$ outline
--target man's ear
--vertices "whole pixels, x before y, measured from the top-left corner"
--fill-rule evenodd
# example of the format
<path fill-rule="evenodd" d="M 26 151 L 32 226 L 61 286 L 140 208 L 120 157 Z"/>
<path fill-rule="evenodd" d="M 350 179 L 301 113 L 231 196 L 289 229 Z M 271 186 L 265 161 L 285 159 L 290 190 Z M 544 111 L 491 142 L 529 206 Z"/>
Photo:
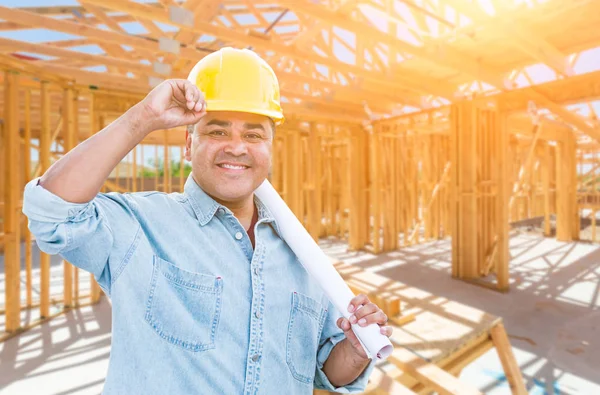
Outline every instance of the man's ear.
<path fill-rule="evenodd" d="M 187 161 L 191 161 L 191 149 L 193 134 L 193 127 L 188 126 L 186 129 L 186 140 L 185 147 L 184 156 Z"/>

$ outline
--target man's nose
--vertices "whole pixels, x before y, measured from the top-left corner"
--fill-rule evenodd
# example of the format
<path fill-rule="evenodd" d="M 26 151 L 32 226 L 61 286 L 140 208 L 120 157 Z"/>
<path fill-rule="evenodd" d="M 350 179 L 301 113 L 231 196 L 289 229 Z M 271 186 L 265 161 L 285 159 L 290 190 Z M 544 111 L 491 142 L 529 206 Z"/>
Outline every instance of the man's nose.
<path fill-rule="evenodd" d="M 247 146 L 245 141 L 241 137 L 237 135 L 233 135 L 227 142 L 225 146 L 224 151 L 232 155 L 238 156 L 243 155 L 247 153 Z"/>

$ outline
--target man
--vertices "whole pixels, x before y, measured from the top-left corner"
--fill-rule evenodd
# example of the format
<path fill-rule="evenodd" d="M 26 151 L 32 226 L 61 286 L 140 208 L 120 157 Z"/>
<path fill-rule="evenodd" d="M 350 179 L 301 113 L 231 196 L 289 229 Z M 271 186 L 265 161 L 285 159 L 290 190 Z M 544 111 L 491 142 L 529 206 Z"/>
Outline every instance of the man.
<path fill-rule="evenodd" d="M 313 387 L 346 393 L 363 392 L 374 363 L 366 355 L 346 319 L 340 315 L 278 234 L 278 225 L 253 192 L 264 181 L 270 169 L 274 125 L 283 122 L 277 79 L 267 63 L 251 51 L 225 48 L 205 57 L 195 66 L 187 80 L 168 80 L 155 87 L 143 100 L 97 134 L 83 142 L 55 163 L 43 176 L 26 185 L 23 208 L 40 249 L 51 254 L 58 254 L 77 266 L 91 272 L 112 301 L 113 320 L 111 357 L 104 389 L 105 394 L 311 394 Z M 183 193 L 148 192 L 119 194 L 98 192 L 114 167 L 151 132 L 183 125 L 192 125 L 186 134 L 185 158 L 193 165 Z M 351 300 L 352 324 L 380 324 L 383 335 L 392 335 L 385 314 L 362 294 Z"/>

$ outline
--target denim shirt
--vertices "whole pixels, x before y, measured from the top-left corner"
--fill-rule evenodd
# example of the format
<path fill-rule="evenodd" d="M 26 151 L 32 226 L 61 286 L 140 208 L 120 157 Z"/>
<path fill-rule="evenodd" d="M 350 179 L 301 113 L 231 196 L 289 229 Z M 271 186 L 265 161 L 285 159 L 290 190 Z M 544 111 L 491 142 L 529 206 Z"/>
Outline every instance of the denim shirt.
<path fill-rule="evenodd" d="M 255 250 L 245 230 L 229 209 L 219 204 L 204 192 L 190 175 L 182 193 L 145 192 L 135 193 L 101 193 L 88 203 L 70 203 L 51 193 L 38 184 L 38 177 L 25 186 L 23 209 L 40 250 L 50 254 L 58 254 L 74 265 L 92 273 L 112 302 L 112 345 L 103 394 L 312 394 L 313 388 L 346 393 L 363 392 L 374 365 L 373 360 L 355 381 L 343 387 L 333 387 L 322 369 L 334 345 L 346 338 L 335 322 L 341 316 L 318 285 L 314 282 L 285 242 L 279 237 L 277 225 L 267 208 L 255 197 L 259 216 L 255 228 Z"/>

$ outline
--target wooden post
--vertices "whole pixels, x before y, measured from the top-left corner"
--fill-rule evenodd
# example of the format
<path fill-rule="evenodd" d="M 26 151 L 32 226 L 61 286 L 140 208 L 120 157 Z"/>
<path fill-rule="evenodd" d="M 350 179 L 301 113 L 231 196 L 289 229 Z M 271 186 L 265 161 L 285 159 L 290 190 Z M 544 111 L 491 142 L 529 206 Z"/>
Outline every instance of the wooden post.
<path fill-rule="evenodd" d="M 509 191 L 508 177 L 509 164 L 508 160 L 509 132 L 507 124 L 506 114 L 494 114 L 496 118 L 494 122 L 495 136 L 495 157 L 498 161 L 492 165 L 497 169 L 496 178 L 497 193 L 496 198 L 496 220 L 494 227 L 497 237 L 496 271 L 497 281 L 497 288 L 501 291 L 507 291 L 509 288 L 509 282 L 510 278 L 509 271 L 510 254 L 509 247 Z"/>
<path fill-rule="evenodd" d="M 170 155 L 169 150 L 170 148 L 168 142 L 168 130 L 164 130 L 164 166 L 163 164 L 164 172 L 163 180 L 164 186 L 164 192 L 169 193 L 171 192 L 171 188 L 170 165 Z"/>
<path fill-rule="evenodd" d="M 158 144 L 157 144 L 153 147 L 155 147 L 154 158 L 155 176 L 154 178 L 155 190 L 159 191 L 159 181 L 158 183 L 159 177 L 159 173 L 158 154 Z"/>
<path fill-rule="evenodd" d="M 551 166 L 550 147 L 546 141 L 544 147 L 544 162 L 542 166 L 542 173 L 543 183 L 544 197 L 543 195 L 544 203 L 544 234 L 546 237 L 550 236 L 551 231 L 550 220 L 550 212 L 551 208 L 550 203 L 550 174 Z"/>
<path fill-rule="evenodd" d="M 453 232 L 453 265 L 457 268 L 456 275 L 461 278 L 477 278 L 477 240 L 476 215 L 477 206 L 476 191 L 476 177 L 477 167 L 475 154 L 476 140 L 475 109 L 472 102 L 465 101 L 461 103 L 452 105 L 452 112 L 451 116 L 452 124 L 451 131 L 452 135 L 454 159 L 456 174 L 453 180 L 456 205 L 454 215 L 456 217 L 455 228 Z"/>
<path fill-rule="evenodd" d="M 372 239 L 373 249 L 374 253 L 379 253 L 381 249 L 380 230 L 381 226 L 380 207 L 381 198 L 380 183 L 380 169 L 379 165 L 380 157 L 379 141 L 378 136 L 379 130 L 379 125 L 375 125 L 370 135 L 371 160 L 370 167 L 371 171 L 370 178 L 370 196 L 372 211 L 373 230 Z"/>
<path fill-rule="evenodd" d="M 143 191 L 145 190 L 145 180 L 144 182 L 145 176 L 145 166 L 146 166 L 144 154 L 145 148 L 144 150 L 144 145 L 140 145 L 140 161 L 142 165 L 141 171 L 139 176 L 140 182 L 140 190 Z"/>
<path fill-rule="evenodd" d="M 508 289 L 509 278 L 508 263 L 508 196 L 506 186 L 507 178 L 506 166 L 507 132 L 505 116 L 499 117 L 497 111 L 477 101 L 465 100 L 451 106 L 452 193 L 452 202 L 453 222 L 452 226 L 453 276 L 470 280 L 487 275 L 490 269 L 494 269 L 497 276 L 497 288 L 504 291 Z"/>
<path fill-rule="evenodd" d="M 130 191 L 132 191 L 133 172 L 132 163 L 132 152 L 130 152 L 132 151 L 128 152 L 125 158 L 125 163 L 129 165 L 126 166 L 126 177 L 125 190 Z"/>
<path fill-rule="evenodd" d="M 370 227 L 368 201 L 369 191 L 367 185 L 369 169 L 367 136 L 367 132 L 362 127 L 358 126 L 351 131 L 351 161 L 350 165 L 351 169 L 350 180 L 350 218 L 351 222 L 349 242 L 349 248 L 353 250 L 358 250 L 363 248 L 369 243 Z"/>
<path fill-rule="evenodd" d="M 41 174 L 45 173 L 51 165 L 50 155 L 52 136 L 50 113 L 51 108 L 50 101 L 49 83 L 46 81 L 41 81 L 41 127 L 39 155 L 40 161 L 40 170 Z M 50 296 L 50 255 L 40 251 L 40 317 L 45 318 L 49 316 Z"/>
<path fill-rule="evenodd" d="M 79 117 L 78 92 L 73 90 L 72 104 L 71 109 L 72 126 L 72 130 L 71 143 L 70 141 L 71 147 L 68 149 L 71 150 L 79 143 Z M 80 269 L 72 264 L 73 282 L 73 291 L 74 305 L 79 307 L 79 273 Z"/>
<path fill-rule="evenodd" d="M 25 176 L 23 182 L 23 188 L 31 179 L 32 174 L 31 165 L 31 91 L 28 89 L 25 90 L 25 113 L 24 124 L 25 128 L 24 133 L 24 144 L 23 167 Z M 32 236 L 27 226 L 25 226 L 23 230 L 25 234 L 25 255 L 26 277 L 26 304 L 28 308 L 32 306 Z"/>
<path fill-rule="evenodd" d="M 97 119 L 97 115 L 95 109 L 95 96 L 92 92 L 89 97 L 88 118 L 89 116 L 89 127 L 88 134 L 85 138 L 90 138 L 94 134 L 98 132 L 99 124 Z M 98 284 L 94 277 L 94 273 L 90 273 L 90 298 L 92 304 L 96 304 L 100 299 L 101 293 L 101 289 Z"/>
<path fill-rule="evenodd" d="M 4 255 L 5 269 L 5 281 L 6 285 L 5 296 L 6 315 L 5 330 L 11 332 L 18 330 L 20 326 L 20 251 L 19 218 L 18 205 L 20 189 L 19 174 L 19 111 L 18 78 L 17 73 L 7 70 L 4 74 L 4 116 L 3 139 L 5 147 L 4 156 L 4 213 L 3 218 L 5 249 Z"/>
<path fill-rule="evenodd" d="M 66 154 L 76 146 L 74 106 L 74 92 L 72 88 L 65 88 L 63 96 L 63 130 L 64 154 Z M 74 290 L 73 283 L 73 266 L 65 260 L 63 260 L 64 282 L 64 307 L 67 308 L 73 306 L 73 294 Z"/>
<path fill-rule="evenodd" d="M 133 192 L 137 192 L 138 188 L 138 179 L 137 158 L 137 153 L 138 147 L 137 145 L 133 148 L 132 157 L 132 187 L 131 191 Z"/>
<path fill-rule="evenodd" d="M 578 239 L 579 231 L 579 218 L 576 197 L 577 180 L 576 169 L 576 144 L 574 135 L 569 135 L 564 140 L 557 143 L 557 155 L 556 168 L 557 180 L 556 184 L 557 202 L 557 210 L 556 233 L 557 240 L 566 242 Z"/>
<path fill-rule="evenodd" d="M 185 168 L 184 153 L 184 146 L 180 146 L 180 166 L 179 170 L 180 174 L 179 181 L 179 192 L 183 192 L 184 188 L 184 184 L 185 176 L 184 172 Z"/>
<path fill-rule="evenodd" d="M 287 158 L 286 164 L 285 191 L 286 193 L 285 198 L 287 204 L 301 222 L 300 208 L 299 206 L 300 200 L 300 184 L 298 162 L 299 164 L 300 136 L 300 131 L 298 130 L 291 129 L 286 136 L 286 147 L 284 156 Z"/>
<path fill-rule="evenodd" d="M 321 142 L 317 126 L 314 122 L 310 122 L 309 141 L 309 148 L 310 158 L 308 161 L 308 176 L 310 180 L 311 188 L 309 192 L 309 218 L 310 224 L 309 229 L 311 235 L 315 241 L 319 239 L 322 216 L 321 191 L 321 174 L 320 170 L 321 166 Z"/>

